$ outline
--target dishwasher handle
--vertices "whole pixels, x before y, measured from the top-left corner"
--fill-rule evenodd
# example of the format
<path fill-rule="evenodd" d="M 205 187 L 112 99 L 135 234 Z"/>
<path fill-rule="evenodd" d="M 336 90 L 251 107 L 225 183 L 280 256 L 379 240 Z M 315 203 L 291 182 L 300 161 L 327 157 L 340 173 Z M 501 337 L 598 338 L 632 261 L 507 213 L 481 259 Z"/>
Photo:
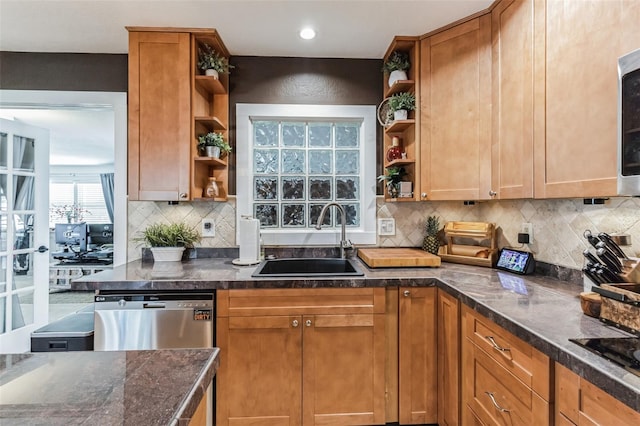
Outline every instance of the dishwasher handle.
<path fill-rule="evenodd" d="M 160 303 L 156 302 L 154 303 L 143 303 L 143 308 L 146 309 L 159 309 L 166 308 L 166 304 L 164 303 Z"/>

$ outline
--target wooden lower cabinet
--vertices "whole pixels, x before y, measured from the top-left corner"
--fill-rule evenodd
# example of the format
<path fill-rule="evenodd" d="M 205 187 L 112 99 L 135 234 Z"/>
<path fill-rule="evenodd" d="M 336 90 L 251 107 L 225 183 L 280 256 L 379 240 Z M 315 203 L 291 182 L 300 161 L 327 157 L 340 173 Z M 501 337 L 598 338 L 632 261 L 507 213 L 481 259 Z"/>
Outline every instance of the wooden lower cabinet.
<path fill-rule="evenodd" d="M 628 426 L 640 424 L 640 413 L 634 410 L 560 364 L 555 363 L 555 388 L 556 400 L 555 421 L 556 425 L 607 425 Z"/>
<path fill-rule="evenodd" d="M 460 424 L 460 309 L 458 299 L 439 289 L 437 293 L 437 361 L 438 367 L 437 382 L 438 398 L 437 409 L 438 417 L 437 421 L 440 426 L 456 426 Z"/>
<path fill-rule="evenodd" d="M 436 297 L 437 289 L 433 287 L 405 287 L 399 289 L 399 423 L 403 425 L 437 423 L 437 373 L 436 308 Z"/>
<path fill-rule="evenodd" d="M 462 424 L 473 424 L 479 421 L 485 424 L 526 425 L 547 425 L 552 423 L 551 403 L 552 397 L 551 382 L 553 375 L 551 371 L 551 362 L 548 357 L 488 319 L 480 315 L 467 306 L 462 306 Z"/>
<path fill-rule="evenodd" d="M 266 426 L 295 425 L 370 425 L 385 423 L 385 349 L 384 288 L 374 289 L 362 289 L 245 290 L 218 291 L 217 345 L 221 348 L 221 364 L 217 376 L 217 425 L 262 425 Z M 255 314 L 273 312 L 274 315 Z"/>

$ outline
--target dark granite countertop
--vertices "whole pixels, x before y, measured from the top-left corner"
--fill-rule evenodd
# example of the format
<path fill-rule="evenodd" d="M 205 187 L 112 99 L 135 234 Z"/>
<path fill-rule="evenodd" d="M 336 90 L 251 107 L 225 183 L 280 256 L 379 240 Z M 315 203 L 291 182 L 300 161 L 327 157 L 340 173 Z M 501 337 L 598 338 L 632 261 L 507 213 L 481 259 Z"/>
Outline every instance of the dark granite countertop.
<path fill-rule="evenodd" d="M 583 314 L 580 305 L 579 294 L 582 290 L 582 285 L 540 276 L 520 276 L 487 268 L 446 263 L 437 268 L 393 268 L 371 269 L 359 261 L 359 265 L 364 273 L 364 277 L 328 278 L 255 278 L 250 276 L 257 266 L 234 266 L 229 259 L 194 259 L 177 264 L 167 265 L 136 261 L 85 277 L 71 284 L 75 290 L 133 290 L 281 288 L 436 286 L 450 293 L 463 303 L 494 321 L 547 355 L 598 386 L 636 410 L 640 412 L 640 377 L 569 341 L 573 338 L 630 336 L 624 332 Z"/>
<path fill-rule="evenodd" d="M 181 349 L 146 351 L 91 352 L 62 352 L 7 354 L 0 355 L 0 425 L 66 425 L 186 425 L 193 414 L 213 379 L 219 365 L 219 348 L 204 349 Z"/>

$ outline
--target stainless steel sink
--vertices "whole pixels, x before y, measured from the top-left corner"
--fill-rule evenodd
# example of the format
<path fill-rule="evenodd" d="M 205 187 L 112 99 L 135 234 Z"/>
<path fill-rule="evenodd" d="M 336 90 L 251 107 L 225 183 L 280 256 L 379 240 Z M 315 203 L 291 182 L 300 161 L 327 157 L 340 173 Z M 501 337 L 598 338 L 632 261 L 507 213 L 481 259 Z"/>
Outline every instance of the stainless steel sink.
<path fill-rule="evenodd" d="M 351 259 L 329 258 L 290 258 L 288 259 L 282 259 L 268 260 L 264 261 L 260 264 L 252 275 L 254 277 L 297 277 L 340 276 L 360 276 L 365 275 Z"/>

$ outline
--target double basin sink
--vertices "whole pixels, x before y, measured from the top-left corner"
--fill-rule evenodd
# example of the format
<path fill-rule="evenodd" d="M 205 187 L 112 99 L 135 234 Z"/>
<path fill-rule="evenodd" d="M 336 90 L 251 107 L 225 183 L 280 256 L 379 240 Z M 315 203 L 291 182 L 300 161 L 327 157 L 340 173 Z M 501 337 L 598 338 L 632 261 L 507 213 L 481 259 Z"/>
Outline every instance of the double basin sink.
<path fill-rule="evenodd" d="M 276 259 L 263 261 L 257 268 L 252 275 L 254 277 L 314 277 L 337 276 L 363 276 L 364 274 L 354 262 L 349 259 L 333 258 L 291 258 L 289 259 Z"/>

